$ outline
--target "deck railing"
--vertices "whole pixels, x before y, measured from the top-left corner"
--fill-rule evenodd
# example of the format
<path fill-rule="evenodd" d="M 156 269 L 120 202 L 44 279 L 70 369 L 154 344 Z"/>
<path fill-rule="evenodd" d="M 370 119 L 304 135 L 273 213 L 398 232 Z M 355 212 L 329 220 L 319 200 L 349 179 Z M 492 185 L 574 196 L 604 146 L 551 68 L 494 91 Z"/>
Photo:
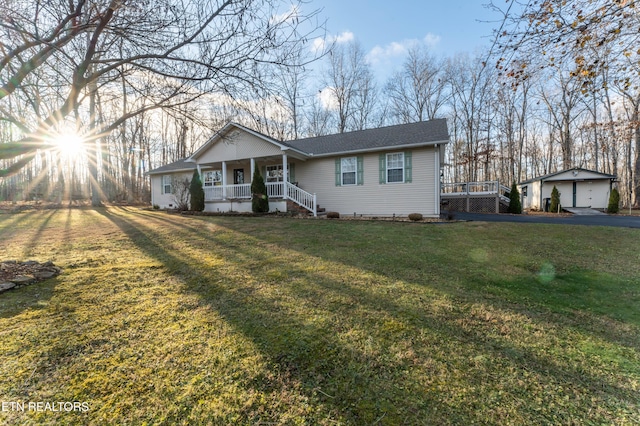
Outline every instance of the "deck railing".
<path fill-rule="evenodd" d="M 485 181 L 483 182 L 466 182 L 444 183 L 441 187 L 441 199 L 445 200 L 451 208 L 458 208 L 467 211 L 475 211 L 478 209 L 487 209 L 489 205 L 495 206 L 495 211 L 499 212 L 501 202 L 504 206 L 509 203 L 509 198 L 510 188 L 500 184 L 500 181 Z"/>
<path fill-rule="evenodd" d="M 467 182 L 443 183 L 441 191 L 442 195 L 487 195 L 498 194 L 501 199 L 508 201 L 508 195 L 510 192 L 510 188 L 500 184 L 500 181 L 486 181 L 482 182 Z"/>

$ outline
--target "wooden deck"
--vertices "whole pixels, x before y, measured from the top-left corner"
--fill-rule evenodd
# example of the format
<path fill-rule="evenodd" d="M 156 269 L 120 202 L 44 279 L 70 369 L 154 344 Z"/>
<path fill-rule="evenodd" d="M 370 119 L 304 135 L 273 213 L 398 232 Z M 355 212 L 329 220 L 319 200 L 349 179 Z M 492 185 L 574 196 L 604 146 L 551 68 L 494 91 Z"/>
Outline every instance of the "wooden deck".
<path fill-rule="evenodd" d="M 509 198 L 510 188 L 500 184 L 499 181 L 486 181 L 484 182 L 466 182 L 448 183 L 442 184 L 441 193 L 441 210 L 450 211 L 458 211 L 478 213 L 506 213 L 509 203 Z"/>

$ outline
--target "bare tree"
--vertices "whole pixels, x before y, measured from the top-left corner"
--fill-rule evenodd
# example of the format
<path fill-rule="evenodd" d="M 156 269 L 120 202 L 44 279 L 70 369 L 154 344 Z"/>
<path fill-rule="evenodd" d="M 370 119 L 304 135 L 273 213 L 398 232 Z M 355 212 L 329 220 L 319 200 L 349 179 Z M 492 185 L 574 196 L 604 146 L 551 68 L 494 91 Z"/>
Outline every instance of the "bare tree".
<path fill-rule="evenodd" d="M 378 96 L 370 66 L 366 60 L 364 51 L 358 42 L 351 42 L 346 44 L 336 44 L 328 54 L 328 66 L 324 74 L 323 82 L 330 96 L 330 109 L 335 110 L 337 126 L 337 132 L 342 133 L 349 130 L 358 130 L 368 127 L 375 105 L 374 99 Z"/>
<path fill-rule="evenodd" d="M 565 169 L 571 168 L 574 162 L 573 151 L 574 145 L 573 124 L 576 118 L 579 114 L 578 108 L 580 97 L 580 91 L 577 86 L 580 83 L 572 76 L 559 71 L 553 79 L 555 86 L 551 87 L 541 88 L 540 92 L 540 96 L 547 107 L 553 128 L 553 133 L 557 135 L 560 146 L 562 155 L 562 168 Z"/>
<path fill-rule="evenodd" d="M 60 131 L 68 122 L 89 141 L 100 139 L 136 116 L 155 109 L 178 107 L 211 92 L 237 93 L 262 83 L 254 76 L 258 65 L 272 63 L 281 66 L 288 64 L 309 34 L 319 27 L 313 22 L 316 12 L 303 15 L 299 4 L 283 12 L 280 0 L 213 1 L 199 0 L 184 2 L 177 0 L 161 0 L 154 2 L 115 0 L 106 2 L 94 0 L 59 0 L 47 2 L 0 2 L 0 38 L 4 41 L 0 61 L 0 80 L 5 82 L 0 91 L 0 118 L 15 128 L 10 139 L 0 145 L 0 158 L 6 162 L 0 174 L 7 177 L 34 159 L 38 149 L 50 149 L 50 135 Z M 91 99 L 96 100 L 99 92 L 103 101 L 128 96 L 119 114 L 103 112 L 104 122 L 95 123 L 95 110 L 85 105 Z M 95 160 L 99 156 L 92 144 L 88 144 L 89 157 Z M 91 179 L 98 182 L 96 169 Z"/>
<path fill-rule="evenodd" d="M 492 85 L 496 80 L 492 78 L 491 71 L 479 57 L 459 56 L 448 61 L 447 68 L 447 82 L 451 95 L 451 124 L 454 128 L 453 132 L 457 142 L 454 146 L 458 148 L 454 155 L 455 167 L 460 168 L 460 172 L 456 172 L 455 175 L 469 181 L 475 181 L 482 177 L 479 173 L 482 165 L 485 172 L 485 179 L 489 178 L 486 173 L 488 163 L 494 154 L 493 142 L 491 138 L 491 107 L 494 90 Z"/>
<path fill-rule="evenodd" d="M 437 117 L 447 99 L 445 90 L 446 86 L 444 80 L 444 65 L 442 61 L 437 59 L 425 48 L 414 47 L 410 50 L 401 70 L 397 72 L 389 79 L 385 88 L 385 94 L 388 98 L 390 103 L 390 113 L 397 122 L 406 123 L 433 119 Z"/>

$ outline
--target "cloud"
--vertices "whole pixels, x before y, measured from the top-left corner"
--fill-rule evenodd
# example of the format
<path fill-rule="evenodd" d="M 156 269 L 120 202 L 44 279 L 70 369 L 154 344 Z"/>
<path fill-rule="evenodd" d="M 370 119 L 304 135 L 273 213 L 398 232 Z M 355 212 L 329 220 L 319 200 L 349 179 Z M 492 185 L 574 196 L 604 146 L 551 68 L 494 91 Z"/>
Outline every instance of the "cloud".
<path fill-rule="evenodd" d="M 433 49 L 440 41 L 441 37 L 432 33 L 428 33 L 423 39 L 407 39 L 397 42 L 392 42 L 384 46 L 375 46 L 367 55 L 367 60 L 370 64 L 375 65 L 388 62 L 406 55 L 410 48 L 423 45 Z"/>
<path fill-rule="evenodd" d="M 328 86 L 318 92 L 317 96 L 320 101 L 320 105 L 326 110 L 337 110 L 338 106 L 334 88 Z"/>
<path fill-rule="evenodd" d="M 437 46 L 440 42 L 442 38 L 438 35 L 432 34 L 433 33 L 428 33 L 423 39 L 424 44 L 431 48 L 433 48 Z"/>
<path fill-rule="evenodd" d="M 324 38 L 320 37 L 314 39 L 312 45 L 311 50 L 315 53 L 321 52 L 325 50 L 327 46 L 334 44 L 341 44 L 350 42 L 355 40 L 355 36 L 351 31 L 346 31 L 336 35 L 331 35 Z"/>

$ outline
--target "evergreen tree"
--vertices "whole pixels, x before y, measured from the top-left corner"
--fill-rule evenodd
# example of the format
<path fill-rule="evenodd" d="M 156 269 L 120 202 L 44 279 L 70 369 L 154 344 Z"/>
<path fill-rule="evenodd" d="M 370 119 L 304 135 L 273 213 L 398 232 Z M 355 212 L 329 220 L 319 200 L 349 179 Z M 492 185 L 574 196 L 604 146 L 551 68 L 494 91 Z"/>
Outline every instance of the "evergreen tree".
<path fill-rule="evenodd" d="M 522 214 L 522 207 L 520 198 L 520 194 L 518 190 L 515 182 L 513 182 L 510 192 L 509 197 L 510 201 L 509 202 L 508 212 L 515 214 Z"/>
<path fill-rule="evenodd" d="M 191 209 L 193 211 L 203 211 L 205 207 L 205 196 L 201 179 L 197 169 L 195 169 L 193 175 L 189 188 Z"/>
<path fill-rule="evenodd" d="M 617 213 L 619 212 L 619 208 L 620 196 L 618 190 L 615 188 L 613 188 L 610 194 L 607 210 L 608 213 Z"/>
<path fill-rule="evenodd" d="M 550 208 L 550 212 L 557 213 L 559 209 L 560 205 L 560 194 L 558 190 L 554 184 L 554 186 L 551 193 Z"/>
<path fill-rule="evenodd" d="M 263 178 L 257 168 L 256 169 L 253 175 L 251 187 L 252 195 L 252 211 L 255 213 L 265 213 L 269 211 L 269 205 L 268 196 Z"/>

